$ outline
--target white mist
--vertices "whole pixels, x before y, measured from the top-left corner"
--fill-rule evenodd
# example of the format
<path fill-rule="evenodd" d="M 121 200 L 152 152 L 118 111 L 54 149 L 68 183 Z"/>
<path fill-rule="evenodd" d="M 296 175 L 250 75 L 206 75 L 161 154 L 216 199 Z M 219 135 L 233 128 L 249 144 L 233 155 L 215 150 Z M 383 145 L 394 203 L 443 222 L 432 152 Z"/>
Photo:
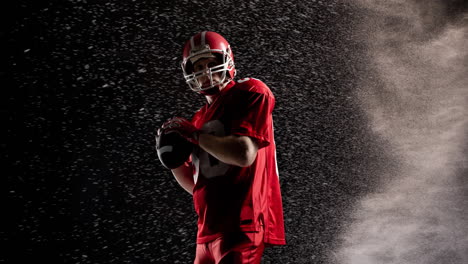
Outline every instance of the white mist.
<path fill-rule="evenodd" d="M 367 264 L 392 263 L 431 264 L 468 263 L 468 167 L 467 162 L 468 122 L 468 16 L 452 20 L 444 19 L 444 7 L 441 1 L 405 1 L 401 0 L 379 1 L 363 1 L 358 1 L 361 7 L 369 13 L 371 21 L 363 25 L 370 61 L 368 77 L 378 81 L 363 82 L 356 95 L 369 118 L 374 133 L 389 143 L 389 151 L 399 163 L 399 167 L 376 176 L 384 179 L 377 192 L 368 194 L 355 207 L 347 228 L 339 239 L 339 243 L 332 255 L 334 262 L 345 264 Z"/>

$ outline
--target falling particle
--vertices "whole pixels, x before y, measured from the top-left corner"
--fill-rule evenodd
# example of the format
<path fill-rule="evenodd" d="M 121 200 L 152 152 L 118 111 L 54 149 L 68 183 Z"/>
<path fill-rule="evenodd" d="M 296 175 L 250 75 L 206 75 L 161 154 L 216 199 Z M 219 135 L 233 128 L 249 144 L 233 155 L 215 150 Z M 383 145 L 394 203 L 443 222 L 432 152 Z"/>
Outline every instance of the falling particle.
<path fill-rule="evenodd" d="M 24 53 L 28 53 L 30 50 L 31 49 L 28 49 L 24 50 Z"/>
<path fill-rule="evenodd" d="M 143 68 L 142 69 L 138 69 L 139 74 L 140 73 L 144 73 L 148 71 L 147 70 Z"/>

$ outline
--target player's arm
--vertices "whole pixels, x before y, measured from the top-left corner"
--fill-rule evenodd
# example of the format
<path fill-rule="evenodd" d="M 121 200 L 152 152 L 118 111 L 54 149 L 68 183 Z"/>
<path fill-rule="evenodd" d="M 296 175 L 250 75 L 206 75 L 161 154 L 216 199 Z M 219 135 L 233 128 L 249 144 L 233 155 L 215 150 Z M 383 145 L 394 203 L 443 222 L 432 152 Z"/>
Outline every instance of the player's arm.
<path fill-rule="evenodd" d="M 155 137 L 156 143 L 156 149 L 160 160 L 163 166 L 170 169 L 176 180 L 181 187 L 191 194 L 193 194 L 194 183 L 193 174 L 193 166 L 190 157 L 176 157 L 170 155 L 168 156 L 163 156 L 167 152 L 172 152 L 172 146 L 165 146 L 161 147 L 161 142 L 164 135 L 168 135 L 167 127 L 168 123 L 166 122 L 161 128 L 157 130 L 157 133 Z M 183 138 L 179 138 L 179 140 L 183 140 Z M 183 163 L 179 166 L 179 162 Z M 182 155 L 179 150 L 179 155 Z M 174 160 L 175 157 L 177 160 Z M 166 148 L 166 150 L 162 150 Z"/>
<path fill-rule="evenodd" d="M 196 128 L 187 120 L 183 118 L 174 118 L 168 121 L 164 127 L 169 131 L 173 131 L 178 133 L 189 141 L 200 146 L 204 150 L 221 161 L 227 164 L 243 167 L 251 166 L 256 157 L 258 149 L 256 142 L 247 136 L 239 136 L 233 135 L 220 137 L 209 134 L 201 133 L 201 131 Z"/>
<path fill-rule="evenodd" d="M 190 162 L 185 162 L 184 164 L 174 169 L 171 169 L 172 173 L 177 181 L 181 187 L 191 194 L 193 195 L 194 182 L 193 178 L 192 163 Z"/>
<path fill-rule="evenodd" d="M 269 91 L 266 85 L 258 81 L 250 81 L 246 80 L 250 83 L 243 82 L 248 88 L 239 88 L 231 93 L 230 103 L 226 105 L 225 111 L 229 111 L 229 124 L 230 130 L 234 135 L 219 137 L 209 134 L 199 134 L 198 139 L 200 147 L 213 156 L 224 163 L 244 167 L 250 166 L 255 160 L 257 156 L 258 149 L 269 144 L 267 134 L 271 125 L 271 114 L 274 103 L 274 97 L 268 95 Z"/>
<path fill-rule="evenodd" d="M 199 146 L 207 152 L 222 162 L 228 164 L 242 167 L 246 167 L 251 165 L 254 161 L 256 157 L 258 149 L 257 143 L 249 137 L 245 136 L 240 136 L 232 135 L 220 137 L 209 134 L 199 134 L 198 137 Z"/>

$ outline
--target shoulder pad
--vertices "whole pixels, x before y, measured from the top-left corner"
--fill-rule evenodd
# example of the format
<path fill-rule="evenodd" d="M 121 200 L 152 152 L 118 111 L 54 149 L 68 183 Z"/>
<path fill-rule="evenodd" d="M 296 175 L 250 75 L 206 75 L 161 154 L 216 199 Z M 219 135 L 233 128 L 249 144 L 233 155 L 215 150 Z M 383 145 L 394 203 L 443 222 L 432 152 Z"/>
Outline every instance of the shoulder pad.
<path fill-rule="evenodd" d="M 270 90 L 267 85 L 260 80 L 253 78 L 244 78 L 238 81 L 237 82 L 236 89 L 248 91 L 258 93 L 262 93 L 270 95 L 272 95 Z"/>

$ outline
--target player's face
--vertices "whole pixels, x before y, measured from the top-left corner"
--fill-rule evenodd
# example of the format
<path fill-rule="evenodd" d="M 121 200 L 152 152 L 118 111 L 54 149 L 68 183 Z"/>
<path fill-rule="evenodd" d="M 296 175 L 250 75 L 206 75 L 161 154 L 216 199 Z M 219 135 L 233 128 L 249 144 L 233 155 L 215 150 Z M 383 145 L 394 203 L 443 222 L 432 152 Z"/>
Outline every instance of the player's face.
<path fill-rule="evenodd" d="M 205 58 L 199 60 L 195 62 L 194 67 L 194 72 L 204 71 L 208 72 L 209 68 L 214 67 L 220 64 L 218 60 L 215 58 Z M 203 75 L 197 78 L 198 82 L 202 84 L 202 87 L 206 87 L 210 86 L 211 82 L 209 76 L 210 75 Z M 220 81 L 222 77 L 220 72 L 216 72 L 218 73 L 213 73 L 212 76 L 213 82 L 218 82 Z"/>

